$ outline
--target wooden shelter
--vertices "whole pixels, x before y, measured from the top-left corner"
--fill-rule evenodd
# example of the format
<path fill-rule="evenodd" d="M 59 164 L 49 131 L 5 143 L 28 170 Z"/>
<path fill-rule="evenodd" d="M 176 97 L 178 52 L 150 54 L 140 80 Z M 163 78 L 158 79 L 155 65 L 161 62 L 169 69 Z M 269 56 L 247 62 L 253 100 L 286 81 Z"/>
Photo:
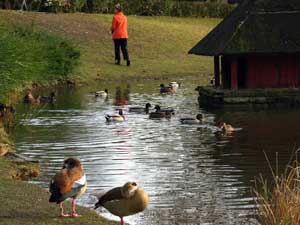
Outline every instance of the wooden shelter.
<path fill-rule="evenodd" d="M 270 88 L 291 88 L 300 87 L 300 27 L 298 23 L 300 22 L 300 0 L 244 0 L 238 5 L 236 9 L 203 39 L 188 52 L 192 54 L 210 56 L 214 56 L 214 63 L 215 85 L 218 89 L 233 90 L 265 89 Z"/>

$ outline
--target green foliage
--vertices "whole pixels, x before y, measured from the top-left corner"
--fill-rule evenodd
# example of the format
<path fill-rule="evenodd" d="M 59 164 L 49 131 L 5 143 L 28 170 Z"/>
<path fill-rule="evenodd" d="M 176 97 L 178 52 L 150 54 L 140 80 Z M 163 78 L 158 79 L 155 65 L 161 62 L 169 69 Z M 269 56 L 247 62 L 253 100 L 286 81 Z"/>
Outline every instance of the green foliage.
<path fill-rule="evenodd" d="M 116 1 L 112 0 L 108 1 L 97 0 L 93 0 L 91 5 L 87 4 L 85 8 L 90 12 L 107 13 L 113 13 L 114 9 L 114 3 L 120 2 L 126 14 L 132 15 L 153 16 L 165 16 L 194 17 L 216 17 L 221 18 L 226 16 L 233 10 L 235 6 L 225 3 L 222 1 L 211 1 L 207 2 L 203 1 L 185 1 L 163 0 L 122 0 Z"/>
<path fill-rule="evenodd" d="M 78 61 L 80 54 L 78 50 L 74 48 L 72 44 L 61 38 L 44 32 L 34 30 L 33 27 L 10 26 L 0 23 L 0 56 L 1 60 L 0 65 L 0 100 L 3 101 L 5 97 L 2 93 L 7 93 L 15 88 L 19 87 L 21 84 L 32 81 L 38 81 L 51 80 L 66 76 L 72 72 Z"/>

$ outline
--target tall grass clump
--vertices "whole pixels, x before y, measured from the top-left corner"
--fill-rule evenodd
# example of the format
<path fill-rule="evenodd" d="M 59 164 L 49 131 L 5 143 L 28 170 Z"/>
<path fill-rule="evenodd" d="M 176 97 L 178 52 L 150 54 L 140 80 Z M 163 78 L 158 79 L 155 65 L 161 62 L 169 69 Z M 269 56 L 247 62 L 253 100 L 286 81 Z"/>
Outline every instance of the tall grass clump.
<path fill-rule="evenodd" d="M 261 176 L 256 180 L 254 192 L 258 209 L 258 213 L 259 221 L 261 225 L 300 225 L 300 163 L 296 160 L 288 166 L 284 172 L 279 176 L 272 170 L 273 178 L 272 183 L 268 183 L 268 181 Z"/>
<path fill-rule="evenodd" d="M 0 23 L 0 94 L 0 102 L 5 101 L 7 96 L 7 93 L 27 83 L 34 82 L 48 81 L 60 79 L 72 73 L 79 60 L 80 53 L 71 41 L 65 39 L 49 33 L 42 31 L 35 30 L 33 26 L 25 27 L 9 24 Z"/>

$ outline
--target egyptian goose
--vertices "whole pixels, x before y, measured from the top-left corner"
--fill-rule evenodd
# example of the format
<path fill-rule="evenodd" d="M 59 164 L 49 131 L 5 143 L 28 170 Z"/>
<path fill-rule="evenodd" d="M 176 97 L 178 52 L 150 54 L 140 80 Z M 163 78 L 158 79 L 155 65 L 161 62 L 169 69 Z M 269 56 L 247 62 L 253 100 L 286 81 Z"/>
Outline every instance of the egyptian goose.
<path fill-rule="evenodd" d="M 228 133 L 230 133 L 234 131 L 235 130 L 233 126 L 229 124 L 223 123 L 221 127 L 220 128 L 223 132 Z"/>
<path fill-rule="evenodd" d="M 142 107 L 131 107 L 129 108 L 129 112 L 138 113 L 144 113 L 149 114 L 149 109 L 152 107 L 150 103 L 147 103 L 144 108 Z"/>
<path fill-rule="evenodd" d="M 123 114 L 123 110 L 121 109 L 119 109 L 119 113 L 117 114 L 111 114 L 113 115 L 106 114 L 105 117 L 107 122 L 122 122 L 126 120 L 125 116 Z"/>
<path fill-rule="evenodd" d="M 147 194 L 144 190 L 140 188 L 136 182 L 128 182 L 123 186 L 112 189 L 98 199 L 100 200 L 95 204 L 95 209 L 101 206 L 108 210 L 112 214 L 120 217 L 121 221 L 121 225 L 125 225 L 123 217 L 133 215 L 143 211 L 147 208 L 149 199 Z"/>
<path fill-rule="evenodd" d="M 25 96 L 23 101 L 24 103 L 33 104 L 38 104 L 39 102 L 39 97 L 37 98 L 35 98 L 30 90 L 28 90 Z"/>
<path fill-rule="evenodd" d="M 76 199 L 86 191 L 87 185 L 86 176 L 84 175 L 83 168 L 79 160 L 75 158 L 69 158 L 64 161 L 63 169 L 59 170 L 53 178 L 50 183 L 50 191 L 51 195 L 48 202 L 55 202 L 59 204 L 60 210 L 60 216 L 65 217 L 69 216 L 76 217 L 80 216 L 76 211 Z M 65 214 L 63 208 L 63 203 L 67 198 L 72 198 L 72 214 Z"/>
<path fill-rule="evenodd" d="M 97 97 L 106 98 L 108 95 L 108 89 L 103 90 L 105 91 L 99 91 L 95 92 L 95 97 Z"/>
<path fill-rule="evenodd" d="M 199 124 L 201 123 L 203 118 L 202 114 L 199 114 L 195 117 L 197 118 L 184 118 L 180 119 L 180 122 L 183 124 L 187 124 L 191 125 L 194 124 Z"/>

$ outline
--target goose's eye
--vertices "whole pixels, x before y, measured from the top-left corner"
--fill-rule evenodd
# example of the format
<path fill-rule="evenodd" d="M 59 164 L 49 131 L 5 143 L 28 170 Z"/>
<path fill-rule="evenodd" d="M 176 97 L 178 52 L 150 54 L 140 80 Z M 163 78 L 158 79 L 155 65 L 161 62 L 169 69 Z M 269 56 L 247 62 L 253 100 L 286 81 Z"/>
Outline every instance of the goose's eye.
<path fill-rule="evenodd" d="M 132 183 L 133 186 L 137 186 L 137 183 L 133 182 L 135 183 Z"/>

